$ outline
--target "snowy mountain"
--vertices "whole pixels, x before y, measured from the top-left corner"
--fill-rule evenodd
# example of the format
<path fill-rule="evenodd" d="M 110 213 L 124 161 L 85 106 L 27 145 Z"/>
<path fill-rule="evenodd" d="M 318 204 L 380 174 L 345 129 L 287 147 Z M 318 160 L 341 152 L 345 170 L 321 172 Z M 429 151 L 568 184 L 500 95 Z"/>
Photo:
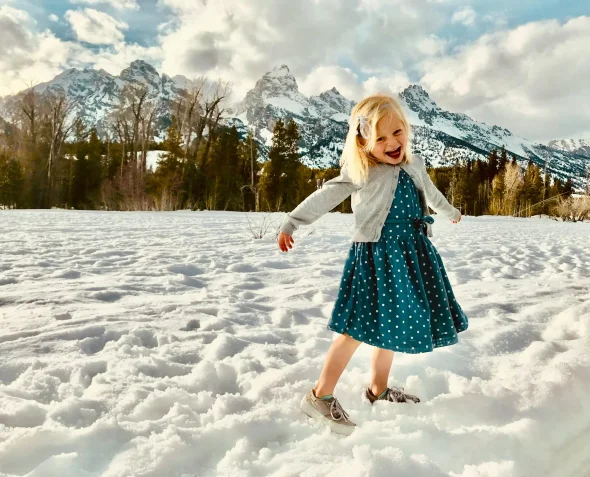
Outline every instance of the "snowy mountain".
<path fill-rule="evenodd" d="M 553 140 L 548 143 L 548 146 L 557 149 L 570 152 L 577 154 L 584 155 L 590 157 L 590 143 L 582 139 L 563 139 L 561 140 Z"/>
<path fill-rule="evenodd" d="M 297 82 L 286 65 L 281 65 L 263 76 L 247 94 L 244 100 L 229 109 L 228 113 L 238 128 L 247 126 L 255 129 L 256 136 L 263 144 L 263 149 L 270 147 L 274 125 L 279 118 L 286 119 L 293 118 L 299 126 L 302 138 L 301 148 L 302 160 L 307 166 L 324 167 L 337 164 L 342 148 L 344 138 L 348 129 L 347 119 L 354 102 L 347 99 L 334 88 L 319 95 L 308 98 L 299 92 Z M 262 151 L 263 158 L 266 151 Z"/>
<path fill-rule="evenodd" d="M 474 160 L 478 158 L 485 159 L 492 149 L 504 146 L 507 152 L 516 156 L 518 162 L 523 166 L 530 160 L 542 168 L 546 166 L 551 175 L 564 181 L 571 177 L 576 188 L 585 187 L 586 168 L 590 165 L 589 155 L 580 154 L 579 150 L 570 151 L 551 147 L 540 143 L 536 143 L 514 134 L 505 128 L 476 121 L 464 114 L 447 112 L 439 108 L 420 85 L 411 85 L 400 94 L 400 99 L 408 114 L 408 118 L 413 127 L 413 149 L 424 157 L 433 166 L 446 165 L 457 156 Z"/>
<path fill-rule="evenodd" d="M 588 155 L 580 154 L 580 149 L 564 150 L 533 142 L 512 133 L 504 128 L 475 121 L 465 114 L 448 112 L 439 108 L 420 85 L 411 85 L 399 94 L 399 99 L 407 114 L 412 127 L 412 149 L 423 156 L 428 164 L 435 167 L 450 164 L 457 158 L 486 160 L 489 153 L 504 146 L 509 154 L 514 154 L 518 162 L 524 165 L 530 160 L 542 167 L 546 166 L 551 175 L 562 180 L 573 179 L 575 188 L 584 188 L 586 169 L 590 163 Z M 229 111 L 231 122 L 246 133 L 246 126 L 255 128 L 256 134 L 266 147 L 270 147 L 274 122 L 280 118 L 293 118 L 302 130 L 301 159 L 305 165 L 322 168 L 337 164 L 344 144 L 344 139 L 348 128 L 347 119 L 354 102 L 343 97 L 335 88 L 308 99 L 299 92 L 296 81 L 285 64 L 265 74 L 247 94 L 245 99 Z"/>
<path fill-rule="evenodd" d="M 492 149 L 504 146 L 509 154 L 514 154 L 522 165 L 531 160 L 561 180 L 572 179 L 577 190 L 585 187 L 586 170 L 590 163 L 590 147 L 587 142 L 570 140 L 552 141 L 547 145 L 530 141 L 498 126 L 475 121 L 465 114 L 449 112 L 441 109 L 420 85 L 411 85 L 399 94 L 399 100 L 406 111 L 413 130 L 411 138 L 413 149 L 424 157 L 429 165 L 436 167 L 451 163 L 457 158 L 473 160 L 480 158 L 484 160 Z M 316 96 L 307 97 L 299 91 L 297 81 L 286 65 L 281 65 L 262 76 L 241 102 L 226 107 L 224 125 L 235 125 L 241 135 L 245 136 L 249 128 L 253 128 L 260 144 L 261 160 L 265 159 L 272 141 L 272 131 L 277 120 L 293 118 L 299 125 L 302 137 L 300 145 L 301 161 L 308 166 L 321 168 L 337 166 L 348 128 L 347 119 L 354 102 L 345 98 L 335 87 Z M 128 83 L 148 84 L 149 97 L 157 106 L 157 120 L 156 135 L 161 136 L 169 122 L 170 99 L 191 84 L 184 76 L 169 77 L 165 74 L 160 75 L 154 67 L 138 59 L 116 77 L 103 70 L 67 70 L 50 81 L 37 86 L 39 92 L 52 91 L 64 91 L 76 104 L 76 110 L 87 123 L 97 124 L 100 130 L 107 127 L 107 117 L 119 102 L 122 89 Z M 20 95 L 0 99 L 0 116 L 4 116 Z"/>
<path fill-rule="evenodd" d="M 126 84 L 144 84 L 148 86 L 148 99 L 155 104 L 158 111 L 156 132 L 161 133 L 169 123 L 169 101 L 182 89 L 186 89 L 190 81 L 181 75 L 171 78 L 165 74 L 160 76 L 156 69 L 145 61 L 136 60 L 121 72 L 119 76 L 114 76 L 103 70 L 86 69 L 80 70 L 74 68 L 65 71 L 48 82 L 39 84 L 35 89 L 38 93 L 43 94 L 48 92 L 59 93 L 64 92 L 69 99 L 75 102 L 75 114 L 79 115 L 87 124 L 97 124 L 99 131 L 107 127 L 107 119 L 110 113 L 120 104 L 122 90 Z M 0 100 L 0 116 L 9 117 L 12 109 L 23 93 L 7 97 Z"/>

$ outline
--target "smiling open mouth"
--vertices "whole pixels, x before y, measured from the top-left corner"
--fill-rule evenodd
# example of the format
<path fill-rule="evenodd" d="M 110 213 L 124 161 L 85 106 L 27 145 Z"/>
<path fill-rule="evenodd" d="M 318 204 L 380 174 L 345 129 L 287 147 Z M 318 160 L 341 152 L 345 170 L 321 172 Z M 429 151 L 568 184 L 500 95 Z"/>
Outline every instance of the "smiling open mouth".
<path fill-rule="evenodd" d="M 401 151 L 401 146 L 395 150 L 386 152 L 385 154 L 389 157 L 396 159 L 400 157 Z"/>

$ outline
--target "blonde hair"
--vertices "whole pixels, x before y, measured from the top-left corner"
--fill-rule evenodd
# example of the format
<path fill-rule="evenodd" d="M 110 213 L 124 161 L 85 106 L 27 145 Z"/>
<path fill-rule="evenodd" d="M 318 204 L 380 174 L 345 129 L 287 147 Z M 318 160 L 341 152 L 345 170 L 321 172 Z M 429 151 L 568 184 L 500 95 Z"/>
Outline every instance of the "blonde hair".
<path fill-rule="evenodd" d="M 410 125 L 399 102 L 392 95 L 381 93 L 367 97 L 355 105 L 351 112 L 348 131 L 340 162 L 341 167 L 346 166 L 347 172 L 353 183 L 361 186 L 365 184 L 369 175 L 369 168 L 380 163 L 370 152 L 374 147 L 377 139 L 377 122 L 382 118 L 390 114 L 396 117 L 401 122 L 406 134 L 407 142 L 401 163 L 405 164 L 411 162 L 412 156 L 410 149 Z M 359 131 L 359 116 L 365 119 L 370 129 L 370 134 L 368 140 L 363 139 Z"/>

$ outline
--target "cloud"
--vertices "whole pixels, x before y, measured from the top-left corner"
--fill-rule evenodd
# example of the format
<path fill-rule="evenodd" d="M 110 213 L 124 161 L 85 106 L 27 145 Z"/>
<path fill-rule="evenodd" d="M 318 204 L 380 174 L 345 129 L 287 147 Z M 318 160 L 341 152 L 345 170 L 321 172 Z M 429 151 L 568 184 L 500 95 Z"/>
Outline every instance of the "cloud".
<path fill-rule="evenodd" d="M 7 6 L 0 6 L 0 96 L 17 93 L 30 85 L 51 80 L 66 69 L 87 67 L 102 68 L 112 74 L 117 75 L 134 60 L 143 59 L 159 67 L 161 60 L 161 49 L 157 47 L 145 47 L 134 44 L 120 43 L 92 50 L 77 42 L 60 40 L 49 30 L 37 32 L 35 20 L 24 11 Z"/>
<path fill-rule="evenodd" d="M 371 77 L 363 83 L 363 95 L 357 99 L 359 100 L 365 96 L 381 92 L 388 92 L 394 94 L 396 94 L 402 91 L 412 83 L 405 72 L 395 72 L 389 76 Z"/>
<path fill-rule="evenodd" d="M 530 23 L 508 30 L 505 16 L 491 12 L 475 12 L 461 0 L 299 0 L 276 0 L 270 3 L 265 0 L 218 0 L 212 1 L 158 0 L 155 11 L 166 12 L 155 32 L 155 44 L 148 47 L 125 42 L 126 23 L 94 9 L 70 10 L 65 15 L 79 41 L 62 41 L 49 30 L 39 31 L 36 22 L 25 12 L 5 5 L 0 8 L 0 94 L 12 93 L 24 87 L 25 80 L 45 81 L 70 67 L 96 67 L 116 75 L 134 59 L 144 59 L 171 76 L 182 74 L 190 78 L 205 74 L 211 81 L 220 78 L 234 84 L 233 100 L 241 100 L 261 76 L 276 66 L 287 64 L 306 95 L 315 95 L 334 86 L 348 98 L 356 100 L 376 91 L 398 92 L 418 79 L 442 108 L 468 114 L 478 120 L 507 127 L 525 137 L 540 140 L 558 137 L 590 136 L 588 110 L 580 106 L 590 102 L 589 65 L 584 45 L 590 43 L 590 18 L 577 17 L 565 23 L 556 20 Z M 436 34 L 453 23 L 497 30 L 452 50 L 455 38 L 442 38 Z M 137 0 L 107 1 L 100 4 L 119 9 L 136 8 Z M 73 0 L 88 5 L 98 4 L 98 0 Z"/>
<path fill-rule="evenodd" d="M 300 84 L 300 91 L 308 96 L 316 95 L 321 92 L 328 90 L 334 87 L 344 96 L 349 99 L 358 99 L 362 94 L 362 88 L 359 82 L 358 75 L 348 68 L 344 68 L 339 66 L 321 66 L 316 68 L 308 74 Z"/>
<path fill-rule="evenodd" d="M 128 25 L 124 22 L 120 21 L 105 13 L 94 9 L 87 8 L 81 11 L 77 11 L 69 10 L 65 13 L 65 17 L 72 27 L 78 39 L 78 40 L 92 44 L 113 44 L 121 42 L 125 39 L 122 30 L 128 29 Z"/>
<path fill-rule="evenodd" d="M 364 0 L 274 0 L 271 5 L 265 0 L 218 0 L 214 2 L 171 0 L 160 0 L 159 5 L 171 9 L 177 18 L 162 29 L 159 36 L 163 51 L 163 70 L 170 74 L 183 74 L 189 77 L 205 74 L 212 78 L 220 78 L 234 82 L 234 98 L 240 100 L 262 75 L 280 64 L 287 64 L 296 78 L 304 78 L 305 89 L 311 91 L 311 84 L 327 83 L 313 79 L 313 71 L 320 65 L 341 65 L 360 74 L 355 91 L 362 95 L 362 82 L 369 77 L 389 77 L 392 71 L 405 71 L 412 62 L 445 51 L 446 43 L 431 32 L 445 21 L 443 16 L 436 14 L 431 2 L 424 0 L 395 0 L 393 7 L 388 3 Z M 352 86 L 341 86 L 342 91 L 353 90 Z"/>
<path fill-rule="evenodd" d="M 26 88 L 29 84 L 48 80 L 62 72 L 69 58 L 81 58 L 83 55 L 80 47 L 74 44 L 61 41 L 48 31 L 37 33 L 35 29 L 35 21 L 24 11 L 7 6 L 0 6 L 0 95 L 11 94 Z"/>
<path fill-rule="evenodd" d="M 420 81 L 441 107 L 462 112 L 490 124 L 498 124 L 530 139 L 544 141 L 552 138 L 586 136 L 590 133 L 590 110 L 580 105 L 590 104 L 590 61 L 587 55 L 587 46 L 590 42 L 590 17 L 584 16 L 571 19 L 563 24 L 556 20 L 532 22 L 513 29 L 488 34 L 444 57 L 427 59 L 420 64 L 423 75 Z"/>
<path fill-rule="evenodd" d="M 128 9 L 131 10 L 137 10 L 140 8 L 137 0 L 70 0 L 70 3 L 74 4 L 91 5 L 106 5 L 114 8 L 120 10 Z"/>
<path fill-rule="evenodd" d="M 454 13 L 451 22 L 454 23 L 460 23 L 466 26 L 471 26 L 475 23 L 476 14 L 474 10 L 469 6 L 468 6 Z"/>
<path fill-rule="evenodd" d="M 50 14 L 48 18 L 49 18 L 49 20 L 53 22 L 57 22 L 59 21 L 59 17 L 58 16 L 54 14 Z"/>
<path fill-rule="evenodd" d="M 93 52 L 89 59 L 95 69 L 103 69 L 113 75 L 119 75 L 121 71 L 129 66 L 132 61 L 139 59 L 143 60 L 157 67 L 162 62 L 161 49 L 158 47 L 146 47 L 135 44 L 128 44 L 122 43 L 112 47 L 103 49 L 98 52 Z"/>

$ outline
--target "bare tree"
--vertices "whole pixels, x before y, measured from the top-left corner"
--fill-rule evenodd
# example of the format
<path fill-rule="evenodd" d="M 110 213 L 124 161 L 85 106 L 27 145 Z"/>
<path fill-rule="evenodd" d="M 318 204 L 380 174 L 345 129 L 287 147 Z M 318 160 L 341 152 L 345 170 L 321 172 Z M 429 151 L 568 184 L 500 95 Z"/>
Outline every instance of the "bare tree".
<path fill-rule="evenodd" d="M 49 153 L 47 163 L 47 181 L 46 204 L 50 206 L 51 196 L 53 187 L 54 171 L 56 161 L 61 157 L 63 145 L 70 133 L 74 125 L 72 118 L 74 103 L 69 101 L 63 92 L 58 94 L 51 94 L 47 96 L 49 127 L 50 136 L 49 147 Z"/>
<path fill-rule="evenodd" d="M 520 167 L 518 164 L 506 163 L 506 171 L 504 179 L 503 212 L 505 214 L 515 215 L 517 208 L 517 196 L 523 182 L 523 175 Z"/>
<path fill-rule="evenodd" d="M 157 106 L 155 101 L 147 101 L 144 106 L 142 114 L 139 118 L 140 124 L 140 128 L 139 130 L 141 142 L 141 161 L 140 170 L 141 174 L 145 174 L 147 167 L 147 151 L 148 151 L 150 142 L 153 136 L 155 116 L 157 111 Z"/>
<path fill-rule="evenodd" d="M 190 89 L 177 101 L 174 113 L 177 119 L 179 131 L 184 143 L 184 158 L 189 157 L 189 151 L 193 133 L 195 131 L 196 121 L 200 116 L 201 110 L 201 106 L 200 102 L 202 98 L 204 89 L 206 82 L 206 78 L 203 76 L 192 80 Z"/>
<path fill-rule="evenodd" d="M 227 99 L 231 93 L 231 84 L 218 79 L 212 93 L 209 98 L 205 99 L 203 107 L 203 114 L 199 119 L 196 131 L 195 148 L 196 153 L 198 153 L 199 147 L 204 135 L 205 126 L 208 128 L 208 135 L 206 149 L 205 153 L 201 159 L 200 164 L 202 165 L 207 162 L 208 154 L 211 144 L 214 139 L 214 131 L 224 111 L 221 107 L 223 101 Z"/>
<path fill-rule="evenodd" d="M 136 161 L 139 170 L 141 165 L 138 160 L 138 152 L 140 144 L 140 125 L 144 107 L 148 99 L 148 86 L 141 84 L 126 84 L 122 90 L 123 102 L 123 108 L 129 110 L 131 114 L 132 135 L 131 140 L 131 148 L 130 152 L 132 161 Z"/>
<path fill-rule="evenodd" d="M 37 131 L 37 120 L 39 112 L 39 96 L 35 90 L 35 86 L 31 85 L 31 86 L 22 97 L 20 107 L 22 112 L 28 120 L 28 126 L 32 149 L 35 149 L 36 145 Z"/>
<path fill-rule="evenodd" d="M 119 111 L 111 118 L 111 123 L 115 134 L 118 138 L 122 149 L 120 169 L 120 179 L 122 182 L 123 176 L 123 171 L 127 155 L 129 151 L 129 146 L 131 142 L 130 131 L 130 124 L 123 111 Z"/>

